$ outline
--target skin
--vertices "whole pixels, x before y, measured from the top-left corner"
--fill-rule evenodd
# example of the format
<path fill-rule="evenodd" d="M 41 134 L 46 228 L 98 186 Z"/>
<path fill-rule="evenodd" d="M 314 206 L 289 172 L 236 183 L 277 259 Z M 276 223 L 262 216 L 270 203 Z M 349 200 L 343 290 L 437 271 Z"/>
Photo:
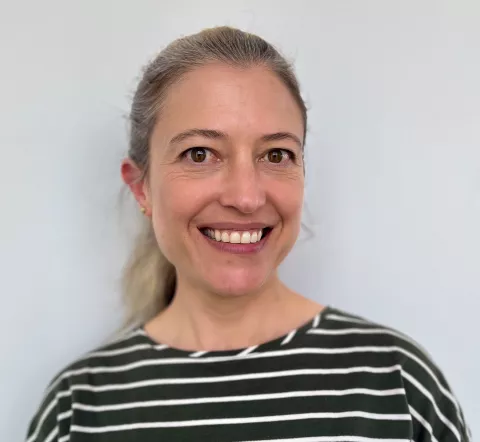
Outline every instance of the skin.
<path fill-rule="evenodd" d="M 157 241 L 162 251 L 177 270 L 177 290 L 172 304 L 144 327 L 153 339 L 179 349 L 192 350 L 222 350 L 243 348 L 276 338 L 305 323 L 321 310 L 322 306 L 292 291 L 279 280 L 277 268 L 292 248 L 299 234 L 304 188 L 302 149 L 304 127 L 300 109 L 284 84 L 270 71 L 261 66 L 241 69 L 219 64 L 212 64 L 197 69 L 186 75 L 170 89 L 150 141 L 150 168 L 146 178 L 142 180 L 142 172 L 129 158 L 122 163 L 122 176 L 147 216 L 151 217 Z M 256 253 L 240 254 L 217 250 L 204 237 L 199 228 L 222 222 L 242 223 L 258 222 L 273 227 L 263 248 Z M 179 141 L 177 135 L 193 129 L 203 129 L 211 132 L 186 136 Z M 265 139 L 266 135 L 279 134 L 276 140 Z M 200 151 L 202 162 L 194 161 L 195 157 Z M 197 147 L 206 149 L 197 151 L 188 150 Z"/>

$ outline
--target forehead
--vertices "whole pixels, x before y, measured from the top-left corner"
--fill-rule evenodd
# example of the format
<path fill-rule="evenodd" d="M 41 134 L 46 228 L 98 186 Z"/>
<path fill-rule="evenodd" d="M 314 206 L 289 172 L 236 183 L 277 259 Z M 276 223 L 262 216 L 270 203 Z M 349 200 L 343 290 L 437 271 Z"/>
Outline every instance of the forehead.
<path fill-rule="evenodd" d="M 220 64 L 211 64 L 194 70 L 183 76 L 181 80 L 169 89 L 158 124 L 164 134 L 197 127 L 221 130 L 233 135 L 248 132 L 252 134 L 269 132 L 286 131 L 294 132 L 301 140 L 303 133 L 303 121 L 300 109 L 286 85 L 273 73 L 264 67 L 239 68 Z"/>

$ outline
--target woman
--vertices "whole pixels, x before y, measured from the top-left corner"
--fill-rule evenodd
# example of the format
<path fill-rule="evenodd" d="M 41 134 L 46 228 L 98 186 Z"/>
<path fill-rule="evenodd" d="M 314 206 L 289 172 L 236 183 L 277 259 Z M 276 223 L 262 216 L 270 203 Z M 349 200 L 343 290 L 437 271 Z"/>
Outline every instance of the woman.
<path fill-rule="evenodd" d="M 29 429 L 28 442 L 63 441 L 294 441 L 468 441 L 467 429 L 462 412 L 443 375 L 416 344 L 398 332 L 314 302 L 289 289 L 278 278 L 277 268 L 292 248 L 299 232 L 304 188 L 303 150 L 308 116 L 292 69 L 273 47 L 259 37 L 222 26 L 174 41 L 146 68 L 135 95 L 131 112 L 131 135 L 129 157 L 122 164 L 121 173 L 145 216 L 146 226 L 125 276 L 125 288 L 133 332 L 72 364 L 54 379 Z"/>

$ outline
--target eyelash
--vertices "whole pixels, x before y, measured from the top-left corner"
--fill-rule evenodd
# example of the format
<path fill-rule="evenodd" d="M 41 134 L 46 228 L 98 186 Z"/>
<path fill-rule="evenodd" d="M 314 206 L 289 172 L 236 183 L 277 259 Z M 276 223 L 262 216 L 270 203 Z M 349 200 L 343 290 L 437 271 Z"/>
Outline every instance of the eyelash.
<path fill-rule="evenodd" d="M 186 150 L 180 155 L 181 159 L 188 160 L 192 163 L 199 165 L 205 162 L 196 162 L 189 158 L 189 155 L 193 150 L 198 149 L 204 150 L 208 155 L 214 155 L 213 151 L 208 148 L 199 146 L 195 146 L 190 148 Z M 270 152 L 275 151 L 279 151 L 283 153 L 288 155 L 290 161 L 296 163 L 297 158 L 296 154 L 292 151 L 287 149 L 276 148 L 272 148 L 267 151 L 262 157 L 263 160 Z M 270 163 L 276 165 L 274 164 L 282 165 L 283 161 L 280 163 Z"/>
<path fill-rule="evenodd" d="M 273 148 L 273 149 L 268 150 L 262 158 L 262 159 L 266 157 L 269 153 L 276 151 L 279 151 L 285 154 L 289 157 L 290 162 L 295 163 L 297 159 L 295 154 L 293 151 L 286 149 L 277 148 Z M 275 163 L 271 162 L 270 164 L 277 165 L 281 167 L 283 165 L 284 161 L 280 162 L 282 163 Z"/>
<path fill-rule="evenodd" d="M 211 155 L 212 153 L 211 149 L 199 146 L 194 146 L 196 147 L 192 147 L 184 151 L 180 154 L 180 158 L 183 159 L 189 159 L 188 157 L 190 153 L 194 151 L 195 149 L 204 150 L 206 153 Z M 197 163 L 200 164 L 202 163 Z"/>

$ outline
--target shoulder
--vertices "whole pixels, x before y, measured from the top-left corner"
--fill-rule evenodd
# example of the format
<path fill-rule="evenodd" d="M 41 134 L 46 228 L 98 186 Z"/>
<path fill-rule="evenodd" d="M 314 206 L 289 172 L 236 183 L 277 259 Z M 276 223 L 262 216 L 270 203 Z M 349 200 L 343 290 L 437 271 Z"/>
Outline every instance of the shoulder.
<path fill-rule="evenodd" d="M 96 383 L 95 374 L 115 369 L 131 363 L 138 360 L 140 351 L 150 351 L 154 344 L 145 339 L 145 334 L 140 327 L 124 334 L 116 339 L 86 354 L 70 364 L 55 375 L 47 387 L 37 411 L 31 420 L 28 430 L 27 442 L 56 441 L 69 434 L 70 424 L 70 419 L 72 415 L 72 396 L 77 388 L 92 388 L 92 384 Z"/>
<path fill-rule="evenodd" d="M 409 360 L 414 360 L 426 364 L 432 369 L 437 370 L 429 353 L 416 341 L 408 335 L 394 328 L 370 320 L 364 317 L 360 316 L 335 308 L 327 307 L 321 315 L 322 328 L 329 330 L 327 333 L 339 336 L 351 336 L 351 342 L 357 342 L 364 345 L 378 345 L 378 351 L 395 353 L 398 361 L 401 365 L 408 363 Z"/>
<path fill-rule="evenodd" d="M 154 346 L 153 342 L 146 338 L 146 335 L 142 328 L 135 328 L 135 329 L 124 333 L 111 341 L 87 353 L 70 364 L 57 374 L 48 387 L 47 392 L 52 391 L 58 391 L 67 388 L 72 388 L 77 384 L 86 381 L 92 381 L 95 374 L 99 372 L 121 370 L 122 367 L 136 361 L 145 356 L 145 352 L 151 351 Z"/>
<path fill-rule="evenodd" d="M 322 315 L 322 321 L 323 329 L 334 335 L 348 337 L 343 343 L 361 352 L 365 351 L 391 354 L 394 358 L 401 376 L 416 437 L 415 441 L 423 440 L 452 441 L 464 442 L 469 440 L 468 430 L 462 410 L 449 384 L 441 370 L 427 351 L 416 341 L 409 336 L 393 328 L 376 323 L 363 317 L 332 308 L 327 308 Z"/>

